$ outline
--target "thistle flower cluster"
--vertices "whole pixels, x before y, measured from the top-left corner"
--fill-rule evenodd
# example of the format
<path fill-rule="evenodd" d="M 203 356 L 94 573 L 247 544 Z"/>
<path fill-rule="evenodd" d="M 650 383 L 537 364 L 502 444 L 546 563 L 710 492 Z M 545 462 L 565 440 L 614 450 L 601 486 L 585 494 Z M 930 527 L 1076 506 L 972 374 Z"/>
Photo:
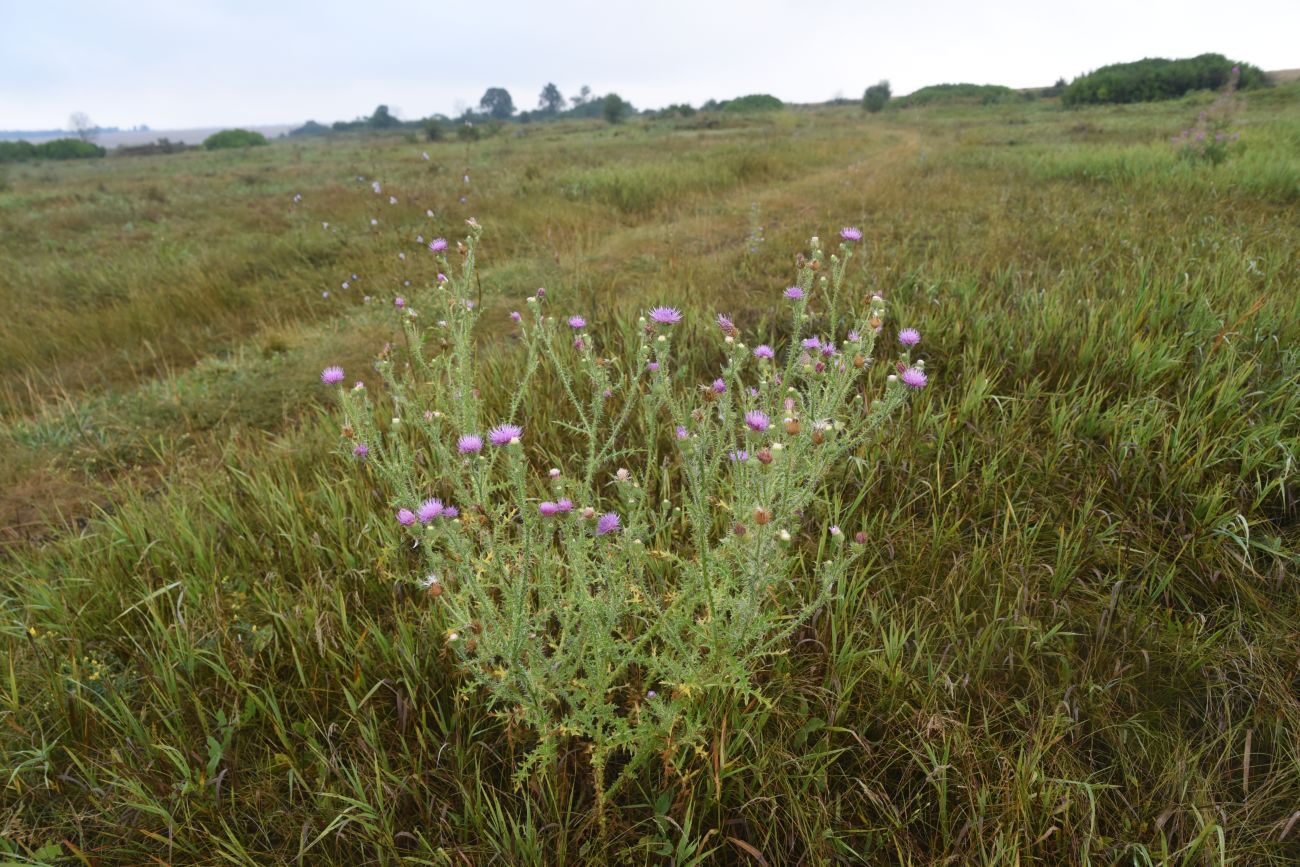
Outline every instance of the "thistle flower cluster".
<path fill-rule="evenodd" d="M 467 690 L 483 693 L 498 712 L 533 735 L 530 751 L 517 769 L 521 779 L 554 757 L 562 740 L 576 738 L 588 745 L 598 804 L 625 778 L 606 781 L 604 768 L 615 753 L 627 755 L 626 774 L 654 756 L 702 744 L 709 735 L 710 703 L 726 696 L 755 698 L 764 661 L 789 648 L 791 637 L 825 602 L 866 547 L 845 541 L 832 484 L 861 466 L 887 421 L 927 379 L 922 361 L 911 358 L 921 338 L 912 328 L 899 332 L 896 372 L 873 358 L 886 311 L 881 295 L 860 303 L 844 279 L 856 230 L 845 229 L 837 252 L 828 255 L 815 237 L 799 266 L 796 282 L 772 301 L 793 319 L 785 338 L 753 334 L 753 348 L 729 316 L 658 306 L 648 310 L 611 358 L 580 314 L 548 314 L 545 289 L 529 296 L 510 320 L 524 353 L 515 382 L 484 375 L 473 337 L 480 310 L 465 302 L 476 285 L 475 256 L 482 228 L 472 221 L 454 269 L 445 248 L 435 251 L 439 279 L 409 298 L 410 310 L 398 313 L 408 352 L 386 351 L 376 365 L 392 404 L 379 413 L 366 389 L 339 388 L 347 450 L 359 472 L 392 498 L 381 525 L 423 561 L 409 577 L 441 617 L 440 643 Z M 723 364 L 701 374 L 691 364 L 704 354 L 690 345 L 678 361 L 678 330 L 693 317 L 714 322 Z M 344 371 L 329 367 L 321 380 L 339 386 Z"/>

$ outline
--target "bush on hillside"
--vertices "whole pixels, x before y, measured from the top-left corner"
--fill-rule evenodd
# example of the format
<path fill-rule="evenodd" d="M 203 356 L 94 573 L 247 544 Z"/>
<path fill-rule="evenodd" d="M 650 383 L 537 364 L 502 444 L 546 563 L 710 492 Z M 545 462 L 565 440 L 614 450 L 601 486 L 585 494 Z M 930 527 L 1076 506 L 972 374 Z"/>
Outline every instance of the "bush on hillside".
<path fill-rule="evenodd" d="M 977 104 L 986 105 L 1018 100 L 1024 98 L 1016 91 L 1003 85 L 980 85 L 968 83 L 930 85 L 899 99 L 903 107 L 914 107 L 932 104 Z"/>
<path fill-rule="evenodd" d="M 1062 98 L 1063 105 L 1142 102 L 1178 98 L 1193 90 L 1217 90 L 1226 86 L 1237 68 L 1239 76 L 1236 87 L 1248 89 L 1266 86 L 1266 76 L 1258 67 L 1231 61 L 1219 54 L 1203 54 L 1193 58 L 1172 60 L 1161 58 L 1149 58 L 1134 62 L 1108 65 L 1075 79 L 1065 88 Z"/>
<path fill-rule="evenodd" d="M 865 89 L 862 105 L 865 110 L 871 113 L 879 112 L 884 108 L 891 98 L 891 89 L 888 80 L 883 80 Z"/>
<path fill-rule="evenodd" d="M 729 112 L 757 112 L 782 110 L 785 106 L 781 100 L 769 94 L 754 94 L 736 98 L 728 101 L 722 106 L 722 110 Z"/>
<path fill-rule="evenodd" d="M 257 132 L 237 128 L 223 131 L 213 134 L 203 141 L 203 147 L 208 150 L 243 148 L 268 145 L 269 143 L 265 136 Z"/>

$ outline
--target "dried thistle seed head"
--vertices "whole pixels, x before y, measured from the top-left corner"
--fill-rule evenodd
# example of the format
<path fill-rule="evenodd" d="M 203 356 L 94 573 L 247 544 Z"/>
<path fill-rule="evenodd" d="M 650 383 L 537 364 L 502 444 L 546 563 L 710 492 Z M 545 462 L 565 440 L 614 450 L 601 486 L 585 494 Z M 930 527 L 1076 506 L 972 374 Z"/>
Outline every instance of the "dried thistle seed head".
<path fill-rule="evenodd" d="M 771 513 L 766 509 L 762 507 L 758 507 L 754 513 L 754 517 L 755 523 L 761 526 L 769 523 L 771 519 Z"/>
<path fill-rule="evenodd" d="M 855 533 L 854 538 L 854 542 L 860 545 L 866 544 L 868 540 L 867 534 L 863 531 L 859 531 Z"/>
<path fill-rule="evenodd" d="M 869 324 L 872 329 L 878 329 L 882 327 L 883 323 L 879 316 L 874 316 L 869 320 Z"/>
<path fill-rule="evenodd" d="M 866 360 L 863 355 L 859 354 L 855 354 L 853 361 L 854 368 L 860 369 L 865 366 Z"/>
<path fill-rule="evenodd" d="M 349 424 L 345 424 L 342 429 L 342 433 L 344 437 L 351 439 L 355 437 L 355 431 L 353 427 Z"/>
<path fill-rule="evenodd" d="M 741 537 L 746 536 L 747 530 L 744 524 L 739 522 L 733 523 L 733 532 L 736 536 Z"/>
<path fill-rule="evenodd" d="M 428 591 L 430 596 L 436 598 L 442 595 L 443 589 L 441 583 L 434 583 L 429 586 Z"/>
<path fill-rule="evenodd" d="M 814 430 L 811 437 L 813 442 L 814 443 L 819 445 L 825 442 L 825 434 L 823 430 L 819 428 Z"/>
<path fill-rule="evenodd" d="M 820 260 L 816 259 L 813 259 L 808 266 L 811 270 L 815 272 L 820 270 Z"/>
<path fill-rule="evenodd" d="M 792 418 L 787 418 L 784 422 L 784 428 L 787 434 L 794 435 L 798 434 L 801 429 L 801 425 L 798 419 Z"/>
<path fill-rule="evenodd" d="M 758 451 L 756 457 L 762 465 L 769 465 L 773 460 L 773 456 L 771 451 L 765 448 Z"/>
<path fill-rule="evenodd" d="M 717 394 L 710 386 L 702 386 L 702 395 L 705 402 L 711 402 L 715 401 Z"/>

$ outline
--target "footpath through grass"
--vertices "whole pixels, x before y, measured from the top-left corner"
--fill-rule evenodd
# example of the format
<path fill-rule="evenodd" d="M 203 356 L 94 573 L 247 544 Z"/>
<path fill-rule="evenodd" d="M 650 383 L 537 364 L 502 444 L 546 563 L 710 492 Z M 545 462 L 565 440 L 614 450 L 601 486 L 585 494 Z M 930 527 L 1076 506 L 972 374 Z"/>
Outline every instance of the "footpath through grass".
<path fill-rule="evenodd" d="M 1255 97 L 1239 121 L 1245 152 L 1217 169 L 1181 161 L 1167 143 L 1198 111 L 1197 101 L 1062 113 L 1042 104 L 892 112 L 804 111 L 714 128 L 648 124 L 541 127 L 472 145 L 358 139 L 11 170 L 0 198 L 0 306 L 0 450 L 5 543 L 0 566 L 0 852 L 45 863 L 664 863 L 1292 864 L 1300 858 L 1300 522 L 1296 463 L 1300 432 L 1300 92 L 1292 86 Z M 862 567 L 762 676 L 765 702 L 717 705 L 709 750 L 660 756 L 620 793 L 600 840 L 582 743 L 517 790 L 510 783 L 523 735 L 458 688 L 435 600 L 397 589 L 414 563 L 397 547 L 387 502 L 343 456 L 314 379 L 327 362 L 361 371 L 386 340 L 399 339 L 392 298 L 433 277 L 421 238 L 458 237 L 468 216 L 486 225 L 480 302 L 493 361 L 480 384 L 490 395 L 518 359 L 506 315 L 539 286 L 612 337 L 649 304 L 681 306 L 701 336 L 722 311 L 755 343 L 807 237 L 859 224 L 867 237 L 852 280 L 886 296 L 898 325 L 919 327 L 932 384 L 869 454 L 843 469 L 842 494 L 870 548 Z M 684 363 L 704 376 L 718 360 L 686 339 Z"/>

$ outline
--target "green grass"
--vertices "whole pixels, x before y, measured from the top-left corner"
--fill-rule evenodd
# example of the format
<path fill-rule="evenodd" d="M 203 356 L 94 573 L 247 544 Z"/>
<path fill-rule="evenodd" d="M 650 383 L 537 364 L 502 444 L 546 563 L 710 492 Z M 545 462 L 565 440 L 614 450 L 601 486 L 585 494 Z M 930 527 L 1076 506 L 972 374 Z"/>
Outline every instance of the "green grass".
<path fill-rule="evenodd" d="M 1048 103 L 929 108 L 867 116 L 858 109 L 792 110 L 744 123 L 539 126 L 472 144 L 348 138 L 254 149 L 9 168 L 0 197 L 0 305 L 17 314 L 0 321 L 0 525 L 0 757 L 0 852 L 58 863 L 762 863 L 1047 864 L 1288 864 L 1300 859 L 1300 591 L 1300 489 L 1299 90 L 1289 85 L 1252 98 L 1241 119 L 1245 153 L 1217 169 L 1180 163 L 1166 142 L 1196 117 L 1197 101 L 1061 112 Z M 509 785 L 523 736 L 457 689 L 436 606 L 394 588 L 412 567 L 376 494 L 337 452 L 337 423 L 321 411 L 320 367 L 336 361 L 358 370 L 396 330 L 386 312 L 419 251 L 413 235 L 456 237 L 471 214 L 486 225 L 481 299 L 486 322 L 498 321 L 544 284 L 557 310 L 624 322 L 649 303 L 679 303 L 697 320 L 728 310 L 749 336 L 761 329 L 808 235 L 860 224 L 868 236 L 853 278 L 921 332 L 932 384 L 866 460 L 845 468 L 840 491 L 871 548 L 863 567 L 761 677 L 766 704 L 717 704 L 709 749 L 652 762 L 617 797 L 606 840 L 597 835 L 588 766 L 578 742 L 521 790 Z M 497 395 L 519 358 L 504 329 L 483 331 L 485 392 Z M 701 341 L 682 361 L 702 374 L 717 362 Z M 754 206 L 766 240 L 748 252 Z"/>

